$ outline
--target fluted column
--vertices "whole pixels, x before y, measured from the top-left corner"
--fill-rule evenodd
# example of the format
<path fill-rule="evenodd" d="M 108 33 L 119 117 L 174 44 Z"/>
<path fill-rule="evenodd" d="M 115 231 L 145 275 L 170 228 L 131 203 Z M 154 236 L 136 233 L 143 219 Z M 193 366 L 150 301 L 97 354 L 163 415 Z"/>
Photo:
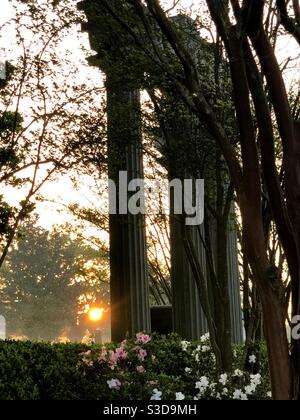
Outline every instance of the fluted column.
<path fill-rule="evenodd" d="M 207 324 L 201 305 L 199 295 L 193 273 L 189 262 L 187 256 L 184 244 L 184 219 L 176 215 L 171 215 L 170 220 L 171 256 L 172 303 L 173 305 L 173 323 L 174 331 L 187 340 L 197 340 L 208 331 Z M 198 238 L 197 227 L 192 227 L 191 232 L 194 245 L 196 247 L 199 260 L 204 272 L 206 272 L 206 258 L 204 249 Z"/>
<path fill-rule="evenodd" d="M 117 189 L 110 192 L 110 200 L 115 203 L 114 195 L 116 191 L 117 214 L 110 214 L 110 246 L 111 298 L 112 339 L 117 341 L 124 338 L 126 334 L 132 335 L 140 331 L 150 331 L 149 285 L 147 269 L 145 219 L 143 214 L 133 215 L 129 213 L 123 215 L 119 205 L 128 207 L 129 196 L 121 198 L 118 191 L 122 184 L 128 190 L 128 185 L 132 180 L 143 179 L 142 140 L 140 114 L 140 95 L 139 90 L 124 86 L 123 80 L 116 80 L 107 75 L 107 112 L 108 134 L 108 166 L 109 178 L 114 181 Z"/>
<path fill-rule="evenodd" d="M 115 188 L 111 185 L 109 197 L 110 201 L 110 212 L 109 219 L 110 239 L 111 305 L 112 339 L 116 341 L 123 340 L 127 333 L 131 336 L 140 331 L 150 332 L 149 285 L 147 267 L 145 219 L 143 214 L 129 215 L 128 206 L 130 195 L 126 194 L 130 181 L 137 179 L 143 179 L 143 169 L 141 119 L 139 83 L 136 79 L 136 74 L 131 74 L 124 64 L 124 49 L 128 46 L 124 33 L 116 28 L 114 37 L 111 33 L 111 26 L 113 22 L 102 3 L 96 0 L 84 0 L 78 4 L 79 9 L 84 11 L 88 20 L 83 25 L 83 30 L 88 31 L 91 46 L 98 54 L 89 58 L 90 64 L 98 67 L 106 74 L 107 104 L 107 141 L 108 171 L 109 179 L 113 181 Z M 110 1 L 118 9 L 122 7 L 121 3 L 115 0 Z M 119 194 L 119 187 L 122 187 L 124 197 Z"/>
<path fill-rule="evenodd" d="M 197 340 L 208 331 L 207 324 L 202 308 L 197 285 L 191 265 L 188 258 L 184 241 L 186 234 L 185 214 L 181 215 L 174 214 L 174 192 L 171 188 L 170 197 L 170 238 L 171 260 L 172 305 L 173 307 L 173 328 L 175 332 L 185 339 L 192 340 Z M 191 168 L 187 167 L 190 163 L 184 152 L 189 148 L 189 144 L 194 134 L 194 118 L 190 116 L 188 112 L 181 114 L 177 114 L 174 108 L 175 115 L 166 116 L 166 122 L 165 126 L 168 145 L 169 177 L 171 181 L 177 179 L 182 181 L 193 178 Z M 197 254 L 198 260 L 205 278 L 206 276 L 206 258 L 204 246 L 201 242 L 198 230 L 203 226 L 189 226 L 189 231 L 192 242 Z M 177 100 L 166 94 L 165 99 L 171 103 Z"/>

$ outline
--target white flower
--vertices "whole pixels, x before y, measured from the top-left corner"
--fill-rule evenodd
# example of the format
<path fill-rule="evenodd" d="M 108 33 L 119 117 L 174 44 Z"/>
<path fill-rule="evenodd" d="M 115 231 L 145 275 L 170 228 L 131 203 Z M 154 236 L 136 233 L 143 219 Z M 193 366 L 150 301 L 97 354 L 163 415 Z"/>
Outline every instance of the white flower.
<path fill-rule="evenodd" d="M 206 353 L 210 351 L 210 347 L 206 346 L 203 346 L 201 350 L 202 350 L 202 353 Z"/>
<path fill-rule="evenodd" d="M 238 369 L 236 369 L 233 374 L 234 377 L 238 377 L 242 378 L 244 375 L 242 371 Z"/>
<path fill-rule="evenodd" d="M 207 334 L 203 335 L 200 339 L 201 343 L 204 343 L 210 340 L 210 336 L 208 332 Z"/>
<path fill-rule="evenodd" d="M 250 385 L 245 387 L 245 390 L 246 394 L 251 395 L 252 395 L 255 393 L 257 386 L 261 384 L 261 379 L 262 379 L 260 374 L 256 374 L 258 375 L 250 375 L 250 381 L 251 379 Z"/>
<path fill-rule="evenodd" d="M 202 349 L 201 345 L 198 345 L 196 349 L 193 351 L 192 355 L 194 356 L 202 351 Z"/>
<path fill-rule="evenodd" d="M 185 373 L 190 374 L 192 371 L 192 369 L 187 367 L 185 369 Z"/>
<path fill-rule="evenodd" d="M 196 383 L 196 389 L 205 388 L 207 388 L 209 386 L 209 382 L 208 378 L 204 376 L 205 377 L 201 377 L 199 382 Z"/>
<path fill-rule="evenodd" d="M 238 400 L 247 401 L 248 399 L 247 395 L 242 392 L 242 390 L 236 390 L 233 395 L 233 399 L 236 400 Z"/>
<path fill-rule="evenodd" d="M 272 398 L 272 392 L 268 392 L 267 395 L 269 398 Z"/>
<path fill-rule="evenodd" d="M 162 394 L 162 392 L 157 389 L 155 389 L 154 388 L 153 393 L 150 399 L 151 400 L 157 401 L 161 400 Z"/>
<path fill-rule="evenodd" d="M 185 395 L 183 393 L 179 392 L 180 393 L 176 393 L 176 400 L 180 400 L 178 401 L 182 400 L 185 400 Z"/>
<path fill-rule="evenodd" d="M 114 389 L 119 390 L 121 386 L 121 382 L 117 379 L 112 379 L 107 381 L 107 386 L 108 384 L 109 389 Z"/>
<path fill-rule="evenodd" d="M 219 382 L 224 386 L 227 384 L 228 380 L 228 375 L 226 374 L 222 374 L 220 377 Z"/>
<path fill-rule="evenodd" d="M 217 384 L 215 383 L 213 383 L 209 386 L 210 390 L 210 394 L 212 397 L 215 396 L 216 392 L 216 388 Z"/>
<path fill-rule="evenodd" d="M 256 374 L 258 375 L 250 375 L 251 383 L 252 384 L 256 387 L 261 384 L 261 380 L 262 378 L 260 374 Z"/>
<path fill-rule="evenodd" d="M 195 386 L 195 388 L 199 390 L 199 396 L 202 396 L 206 391 L 209 386 L 209 382 L 208 378 L 204 376 L 199 379 L 201 380 L 197 382 Z"/>
<path fill-rule="evenodd" d="M 210 388 L 214 393 L 215 391 L 215 389 L 217 385 L 216 383 L 212 383 L 210 386 Z"/>
<path fill-rule="evenodd" d="M 222 395 L 227 396 L 229 392 L 227 388 L 224 388 L 222 392 Z"/>
<path fill-rule="evenodd" d="M 251 364 L 255 364 L 257 360 L 257 359 L 255 355 L 251 355 L 249 358 L 249 363 Z"/>
<path fill-rule="evenodd" d="M 186 352 L 191 343 L 187 341 L 183 341 L 181 342 L 182 350 L 182 351 Z"/>
<path fill-rule="evenodd" d="M 254 385 L 250 385 L 245 387 L 245 391 L 247 395 L 253 395 L 254 391 L 255 393 L 256 387 L 252 386 Z"/>

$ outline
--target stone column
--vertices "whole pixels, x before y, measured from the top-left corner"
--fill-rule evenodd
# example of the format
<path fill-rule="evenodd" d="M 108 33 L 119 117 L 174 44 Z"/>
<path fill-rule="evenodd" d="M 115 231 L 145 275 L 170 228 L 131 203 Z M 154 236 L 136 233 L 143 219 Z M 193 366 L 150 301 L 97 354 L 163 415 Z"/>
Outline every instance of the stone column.
<path fill-rule="evenodd" d="M 170 225 L 171 237 L 171 252 L 173 303 L 174 330 L 186 339 L 197 339 L 207 331 L 207 322 L 201 306 L 198 290 L 185 250 L 183 242 L 184 234 L 184 221 L 171 213 Z M 243 342 L 243 329 L 238 262 L 237 235 L 231 222 L 228 231 L 228 271 L 232 333 L 232 342 L 238 344 Z M 188 147 L 191 140 L 195 143 L 205 134 L 194 129 L 197 124 L 197 119 L 191 115 L 184 117 L 178 115 L 168 124 L 169 130 L 169 143 L 170 149 L 175 148 L 180 144 L 183 152 Z M 196 62 L 198 49 L 210 47 L 199 36 L 195 21 L 188 16 L 180 15 L 172 18 L 175 23 L 184 29 L 184 42 L 194 56 Z M 204 235 L 204 226 L 189 228 L 203 274 L 207 279 L 207 259 L 205 250 L 199 235 Z M 182 167 L 182 156 L 173 155 L 171 150 L 170 170 L 172 177 L 182 179 L 183 175 L 187 178 L 191 177 L 187 167 Z M 206 187 L 209 182 L 206 178 Z M 190 111 L 186 110 L 186 116 Z M 215 227 L 211 226 L 212 232 Z"/>
<path fill-rule="evenodd" d="M 186 251 L 184 242 L 186 225 L 185 224 L 185 215 L 178 215 L 174 214 L 174 195 L 171 189 L 170 200 L 170 232 L 171 266 L 172 298 L 173 314 L 173 327 L 175 332 L 185 339 L 190 340 L 197 340 L 207 332 L 207 323 L 202 309 L 196 282 Z M 187 113 L 171 115 L 171 119 L 166 119 L 167 138 L 169 159 L 169 177 L 171 181 L 175 179 L 183 180 L 193 178 L 191 168 L 188 167 L 189 164 L 188 159 L 184 151 L 189 147 L 189 143 L 193 137 L 194 128 L 193 124 L 194 118 Z M 199 226 L 191 226 L 189 229 L 198 257 L 199 262 L 203 270 L 204 275 L 206 278 L 206 258 L 205 251 L 198 232 Z M 172 103 L 175 99 L 166 94 L 166 100 Z"/>
<path fill-rule="evenodd" d="M 208 331 L 207 324 L 201 305 L 199 295 L 193 273 L 187 257 L 183 240 L 184 236 L 184 221 L 176 215 L 171 215 L 170 220 L 171 256 L 172 303 L 173 307 L 173 323 L 174 331 L 187 340 L 197 340 Z M 199 259 L 205 273 L 206 271 L 206 258 L 204 250 L 198 239 L 197 228 L 193 227 L 191 231 L 198 254 Z"/>
<path fill-rule="evenodd" d="M 116 186 L 116 198 L 113 190 L 110 191 L 110 204 L 112 208 L 116 203 L 116 214 L 109 215 L 110 239 L 111 300 L 112 340 L 117 341 L 123 340 L 126 334 L 132 335 L 141 331 L 150 332 L 149 283 L 147 269 L 145 222 L 143 214 L 132 215 L 120 210 L 120 200 L 119 191 L 120 183 L 124 185 L 126 190 L 131 180 L 143 178 L 142 143 L 139 82 L 136 81 L 136 74 L 132 75 L 124 63 L 124 51 L 128 46 L 125 34 L 118 29 L 112 37 L 111 30 L 112 20 L 100 1 L 92 0 L 84 0 L 78 4 L 79 9 L 85 12 L 87 20 L 82 29 L 88 32 L 91 46 L 98 54 L 88 59 L 90 64 L 99 67 L 106 75 L 107 101 L 107 113 L 108 175 Z M 111 4 L 118 8 L 122 7 L 121 3 L 115 0 L 111 0 Z M 130 197 L 125 197 L 121 204 L 126 207 Z M 127 173 L 120 177 L 120 172 Z"/>
<path fill-rule="evenodd" d="M 130 336 L 141 331 L 150 332 L 149 283 L 147 269 L 145 222 L 144 215 L 118 214 L 110 214 L 110 256 L 111 278 L 111 301 L 112 339 L 116 341 L 123 339 L 128 332 Z M 108 154 L 109 178 L 114 181 L 117 187 L 117 209 L 122 203 L 118 191 L 121 183 L 128 187 L 129 182 L 135 179 L 143 179 L 142 140 L 140 114 L 140 95 L 139 90 L 124 86 L 124 80 L 116 80 L 107 75 L 107 107 L 108 129 Z M 125 171 L 127 175 L 127 180 L 120 178 L 120 171 Z M 114 200 L 112 193 L 109 200 Z"/>
<path fill-rule="evenodd" d="M 185 218 L 173 214 L 171 206 L 170 226 L 171 262 L 171 278 L 172 282 L 174 331 L 187 340 L 198 339 L 208 331 L 207 322 L 202 308 L 196 281 L 189 262 L 184 245 L 185 231 Z M 188 151 L 192 144 L 194 145 L 202 139 L 205 133 L 199 132 L 197 120 L 186 110 L 185 114 L 174 115 L 174 110 L 170 121 L 166 120 L 167 133 L 166 131 L 169 153 L 169 175 L 171 179 L 187 179 L 192 178 L 198 168 L 192 168 L 193 153 L 189 156 Z M 243 330 L 238 261 L 237 238 L 234 222 L 230 221 L 228 227 L 228 280 L 232 334 L 232 342 L 238 344 L 243 342 Z M 188 227 L 197 255 L 204 278 L 208 279 L 206 252 L 200 234 L 205 242 L 204 225 Z M 209 228 L 211 232 L 212 250 L 216 254 L 216 226 L 212 218 Z M 211 168 L 205 176 L 205 188 L 210 188 Z M 175 100 L 166 95 L 165 99 L 171 103 Z M 198 164 L 201 166 L 201 156 Z M 215 258 L 214 265 L 218 259 Z M 171 196 L 171 205 L 173 200 Z"/>

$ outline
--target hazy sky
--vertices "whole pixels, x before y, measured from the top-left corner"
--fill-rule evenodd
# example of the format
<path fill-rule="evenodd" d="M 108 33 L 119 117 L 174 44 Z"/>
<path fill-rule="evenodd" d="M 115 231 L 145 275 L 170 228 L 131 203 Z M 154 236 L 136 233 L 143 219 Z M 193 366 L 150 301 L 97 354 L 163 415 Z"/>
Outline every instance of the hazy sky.
<path fill-rule="evenodd" d="M 0 24 L 2 24 L 6 21 L 8 20 L 11 15 L 11 2 L 8 0 L 0 0 L 1 9 L 0 18 Z"/>
<path fill-rule="evenodd" d="M 0 0 L 0 25 L 1 25 L 8 21 L 12 15 L 12 6 L 10 1 L 8 0 Z M 2 31 L 0 42 L 2 46 L 4 42 L 3 42 L 6 37 L 5 35 L 5 31 L 4 34 Z"/>
<path fill-rule="evenodd" d="M 40 190 L 41 194 L 47 198 L 51 204 L 46 202 L 37 204 L 37 210 L 40 217 L 40 221 L 43 227 L 49 228 L 56 223 L 63 223 L 71 220 L 71 216 L 64 210 L 64 206 L 55 205 L 54 200 L 65 205 L 76 202 L 88 206 L 87 196 L 93 201 L 97 198 L 91 194 L 92 180 L 82 176 L 79 185 L 78 189 L 73 188 L 72 182 L 69 176 L 65 175 L 55 182 L 49 182 Z M 77 63 L 78 57 L 81 53 L 80 60 L 85 64 L 85 58 L 74 40 L 72 36 L 63 38 L 60 46 L 62 49 L 59 54 L 63 54 L 63 50 L 71 48 L 74 55 L 73 61 Z M 0 47 L 4 48 L 7 52 L 7 57 L 0 57 L 0 60 L 10 59 L 14 56 L 12 48 L 13 43 L 13 31 L 1 31 Z M 78 65 L 78 69 L 77 76 L 81 82 L 93 77 L 93 82 L 98 79 L 98 87 L 101 82 L 99 71 L 87 65 L 85 68 Z M 7 0 L 0 0 L 0 26 L 8 21 L 13 15 L 12 1 Z M 18 190 L 8 188 L 1 192 L 8 196 L 7 199 L 12 205 L 17 205 L 24 197 L 24 189 Z M 87 39 L 87 34 L 82 34 L 83 39 Z"/>
<path fill-rule="evenodd" d="M 82 203 L 86 202 L 85 197 L 89 191 L 89 186 L 82 183 L 83 187 L 78 191 L 74 191 L 69 177 L 65 177 L 56 183 L 50 183 L 43 189 L 43 193 L 48 196 L 52 200 L 61 200 L 61 197 L 67 197 L 64 202 L 77 201 Z M 63 220 L 65 220 L 66 216 L 58 215 L 55 210 L 55 206 L 50 206 L 45 204 L 43 205 L 39 205 L 39 212 L 41 216 L 41 221 L 44 227 L 50 227 L 52 223 L 57 223 Z M 291 55 L 295 57 L 299 51 L 294 42 L 289 36 L 280 44 L 280 57 L 283 59 Z M 0 0 L 0 25 L 9 20 L 13 12 L 11 2 L 10 0 Z M 1 31 L 0 46 L 10 49 L 10 45 L 12 41 L 11 34 Z M 195 5 L 195 9 L 199 8 L 199 2 L 190 0 L 182 0 L 179 4 L 180 7 L 187 8 L 193 3 Z M 297 66 L 298 71 L 295 72 L 295 67 L 289 74 L 289 79 L 294 79 L 296 83 L 299 83 L 299 65 L 299 54 Z M 170 0 L 165 0 L 164 3 L 170 5 L 174 2 Z M 72 39 L 65 41 L 71 44 L 73 49 Z M 15 195 L 13 199 L 17 200 L 19 196 Z M 0 60 L 5 60 L 5 57 L 0 57 Z"/>

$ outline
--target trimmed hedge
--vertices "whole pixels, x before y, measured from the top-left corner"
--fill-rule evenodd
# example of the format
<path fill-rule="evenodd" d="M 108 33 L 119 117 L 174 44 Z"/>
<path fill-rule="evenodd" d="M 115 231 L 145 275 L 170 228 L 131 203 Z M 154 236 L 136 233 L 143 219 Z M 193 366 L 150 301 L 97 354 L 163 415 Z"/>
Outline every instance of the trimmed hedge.
<path fill-rule="evenodd" d="M 194 386 L 202 377 L 208 377 L 212 385 L 219 387 L 219 379 L 215 371 L 214 357 L 209 347 L 209 343 L 191 343 L 187 345 L 175 336 L 171 336 L 167 339 L 152 337 L 148 343 L 140 343 L 135 340 L 130 340 L 121 346 L 112 344 L 106 346 L 104 350 L 98 345 L 89 346 L 81 344 L 53 344 L 41 342 L 28 342 L 0 341 L 0 400 L 144 400 L 150 399 L 155 389 L 163 392 L 162 399 L 174 400 L 177 393 L 185 395 L 186 399 L 194 399 L 197 393 Z M 262 384 L 258 387 L 252 399 L 266 399 L 269 386 L 265 350 L 258 356 L 259 362 L 254 373 L 260 372 L 263 378 Z M 236 378 L 228 380 L 228 398 L 225 394 L 222 399 L 232 399 L 235 390 L 244 389 L 245 385 L 249 384 L 251 372 L 246 372 L 243 380 Z M 118 359 L 114 367 L 110 364 L 110 358 L 115 356 L 117 348 L 124 349 L 126 357 Z M 217 391 L 210 392 L 203 393 L 203 399 L 221 399 Z M 242 348 L 235 348 L 235 369 L 239 368 L 239 362 L 242 352 Z M 111 389 L 107 383 L 113 379 L 119 380 L 122 385 L 119 389 Z M 145 360 L 140 358 L 139 349 L 143 349 L 146 353 Z M 103 357 L 104 352 L 107 356 Z"/>
<path fill-rule="evenodd" d="M 79 344 L 56 344 L 28 342 L 2 342 L 0 344 L 0 400 L 49 400 L 92 399 L 96 397 L 96 386 L 88 376 L 83 376 L 78 367 L 81 352 L 87 351 L 87 346 Z"/>

